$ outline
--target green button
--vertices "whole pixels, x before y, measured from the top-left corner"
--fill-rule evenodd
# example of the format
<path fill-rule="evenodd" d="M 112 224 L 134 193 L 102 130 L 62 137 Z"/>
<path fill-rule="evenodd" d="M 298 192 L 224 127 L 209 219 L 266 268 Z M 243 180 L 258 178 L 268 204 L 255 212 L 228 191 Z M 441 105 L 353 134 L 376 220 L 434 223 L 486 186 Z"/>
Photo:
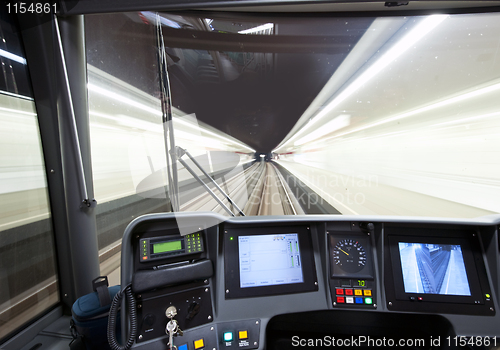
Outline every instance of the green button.
<path fill-rule="evenodd" d="M 371 305 L 372 303 L 373 305 L 373 301 L 372 298 L 365 298 L 365 304 Z"/>

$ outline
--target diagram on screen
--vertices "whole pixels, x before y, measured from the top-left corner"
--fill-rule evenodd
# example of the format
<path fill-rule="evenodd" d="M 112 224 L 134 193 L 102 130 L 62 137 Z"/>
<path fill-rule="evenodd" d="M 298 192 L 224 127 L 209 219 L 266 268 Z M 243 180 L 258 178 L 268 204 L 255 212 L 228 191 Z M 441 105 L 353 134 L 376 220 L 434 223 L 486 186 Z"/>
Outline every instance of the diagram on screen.
<path fill-rule="evenodd" d="M 260 235 L 248 236 L 239 236 L 239 251 L 240 285 L 241 288 L 271 285 L 300 283 L 304 282 L 301 264 L 301 260 L 298 237 L 297 233 L 291 233 L 287 234 Z"/>

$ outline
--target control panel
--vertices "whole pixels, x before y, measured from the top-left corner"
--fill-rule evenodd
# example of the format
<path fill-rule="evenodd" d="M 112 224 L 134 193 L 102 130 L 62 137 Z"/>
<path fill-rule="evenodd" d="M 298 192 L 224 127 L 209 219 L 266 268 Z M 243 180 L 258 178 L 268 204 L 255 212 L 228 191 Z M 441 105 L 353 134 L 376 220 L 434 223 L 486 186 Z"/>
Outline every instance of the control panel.
<path fill-rule="evenodd" d="M 160 339 L 165 344 L 176 345 L 168 347 L 187 350 L 212 349 L 217 347 L 217 333 L 213 326 L 208 326 L 213 322 L 214 316 L 212 297 L 212 287 L 209 280 L 213 275 L 213 262 L 208 258 L 206 234 L 206 230 L 195 229 L 186 235 L 181 235 L 177 227 L 173 225 L 166 225 L 160 229 L 145 230 L 134 237 L 136 257 L 134 259 L 134 272 L 132 282 L 132 289 L 135 294 L 137 305 L 137 326 L 136 343 L 147 346 L 150 341 Z"/>
<path fill-rule="evenodd" d="M 258 349 L 260 332 L 260 322 L 259 318 L 254 320 L 246 320 L 231 322 L 221 323 L 217 325 L 219 338 L 219 349 Z"/>
<path fill-rule="evenodd" d="M 367 233 L 337 232 L 333 232 L 328 235 L 330 275 L 330 287 L 333 307 L 376 308 L 375 302 L 376 292 L 373 263 L 372 248 L 370 237 Z"/>
<path fill-rule="evenodd" d="M 340 280 L 335 280 L 336 284 L 340 284 L 341 286 L 333 285 L 334 291 L 331 296 L 336 296 L 333 300 L 333 306 L 349 305 L 362 306 L 373 306 L 374 302 L 374 286 L 373 281 L 359 280 L 350 280 L 352 279 Z"/>
<path fill-rule="evenodd" d="M 140 262 L 148 262 L 152 260 L 156 260 L 176 256 L 180 256 L 199 253 L 204 251 L 203 235 L 199 232 L 196 232 L 182 237 L 178 236 L 162 237 L 158 238 L 145 238 L 140 240 L 141 253 Z"/>
<path fill-rule="evenodd" d="M 260 319 L 250 319 L 232 322 L 228 322 L 203 326 L 187 330 L 172 337 L 171 342 L 177 350 L 193 350 L 216 349 L 222 350 L 239 349 L 255 349 L 259 348 L 260 326 Z M 168 343 L 171 343 L 169 338 Z"/>
<path fill-rule="evenodd" d="M 186 285 L 185 289 L 175 288 L 166 289 L 155 292 L 142 294 L 137 301 L 141 306 L 138 311 L 138 319 L 141 320 L 138 329 L 137 343 L 161 337 L 166 335 L 166 326 L 171 318 L 168 311 L 170 307 L 175 307 L 175 321 L 180 329 L 184 331 L 204 324 L 209 323 L 213 320 L 213 309 L 210 295 L 211 289 L 204 283 Z"/>
<path fill-rule="evenodd" d="M 131 284 L 137 304 L 135 346 L 138 350 L 151 348 L 191 350 L 254 349 L 272 348 L 291 349 L 306 344 L 309 339 L 324 339 L 325 334 L 341 340 L 343 336 L 390 337 L 394 339 L 443 339 L 454 334 L 498 336 L 498 290 L 491 281 L 497 281 L 498 246 L 497 227 L 489 226 L 440 223 L 355 221 L 332 218 L 328 221 L 315 217 L 313 222 L 287 217 L 278 222 L 243 218 L 222 220 L 216 225 L 205 228 L 198 222 L 212 218 L 215 214 L 189 213 L 193 227 L 189 235 L 182 236 L 174 216 L 159 213 L 155 220 L 144 219 L 125 239 L 133 242 L 124 253 L 134 257 L 122 263 L 126 271 L 123 283 Z M 410 323 L 422 325 L 417 328 L 407 328 Z M 479 322 L 470 322 L 471 316 Z"/>

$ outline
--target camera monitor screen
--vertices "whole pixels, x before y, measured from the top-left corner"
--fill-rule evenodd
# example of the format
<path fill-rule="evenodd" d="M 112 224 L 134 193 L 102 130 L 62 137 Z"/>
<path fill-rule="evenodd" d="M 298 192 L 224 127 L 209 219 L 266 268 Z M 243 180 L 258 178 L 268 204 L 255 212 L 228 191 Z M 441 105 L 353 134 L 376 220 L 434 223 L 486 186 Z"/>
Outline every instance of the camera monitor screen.
<path fill-rule="evenodd" d="M 268 286 L 284 284 L 289 284 L 304 283 L 304 278 L 301 263 L 301 258 L 298 235 L 297 233 L 286 233 L 282 234 L 238 236 L 239 258 L 240 288 L 246 288 Z"/>
<path fill-rule="evenodd" d="M 398 246 L 401 264 L 403 279 L 405 293 L 416 293 L 446 295 L 471 296 L 469 284 L 461 246 L 449 244 L 435 244 L 399 242 Z"/>

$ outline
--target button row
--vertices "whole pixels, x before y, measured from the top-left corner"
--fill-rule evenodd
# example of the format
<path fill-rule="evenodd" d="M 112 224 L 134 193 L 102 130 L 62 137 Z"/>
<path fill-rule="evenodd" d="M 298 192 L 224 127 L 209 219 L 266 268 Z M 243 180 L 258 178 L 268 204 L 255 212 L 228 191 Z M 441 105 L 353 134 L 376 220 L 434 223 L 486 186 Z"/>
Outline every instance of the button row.
<path fill-rule="evenodd" d="M 336 294 L 338 295 L 342 295 L 353 296 L 351 295 L 358 296 L 372 296 L 372 290 L 370 289 L 352 289 L 336 288 Z"/>
<path fill-rule="evenodd" d="M 194 348 L 196 350 L 201 349 L 205 346 L 203 337 L 200 339 L 196 340 L 193 342 Z M 231 342 L 233 339 L 233 332 L 229 331 L 223 334 L 223 340 L 226 342 Z M 248 339 L 248 331 L 246 330 L 241 330 L 243 331 L 238 331 L 238 337 L 241 341 L 242 340 Z M 184 344 L 177 347 L 178 350 L 188 350 L 188 344 Z"/>
<path fill-rule="evenodd" d="M 196 350 L 203 348 L 205 346 L 203 337 L 200 339 L 196 340 L 193 342 L 194 348 Z M 188 343 L 187 345 L 186 343 L 176 347 L 179 350 L 188 350 Z"/>
<path fill-rule="evenodd" d="M 223 340 L 226 342 L 231 342 L 233 339 L 233 333 L 232 331 L 228 331 L 223 333 Z M 246 330 L 242 330 L 244 331 L 238 331 L 238 338 L 241 340 L 247 339 L 248 337 L 248 331 Z"/>
<path fill-rule="evenodd" d="M 203 249 L 201 245 L 199 244 L 196 246 L 187 245 L 187 247 L 186 248 L 188 253 L 196 252 L 200 252 L 204 250 Z"/>
<path fill-rule="evenodd" d="M 337 296 L 336 299 L 337 304 L 365 304 L 369 305 L 373 304 L 373 299 L 369 297 L 364 298 L 362 297 L 349 297 Z"/>
<path fill-rule="evenodd" d="M 142 260 L 147 260 L 148 258 L 147 245 L 147 241 L 145 240 L 140 241 L 142 242 L 142 250 L 143 248 L 142 252 L 143 256 L 142 255 Z"/>
<path fill-rule="evenodd" d="M 196 340 L 193 342 L 194 348 L 195 349 L 197 350 L 202 348 L 205 346 L 203 337 L 200 339 Z M 179 350 L 188 350 L 188 344 L 183 344 L 179 346 L 176 348 Z"/>

